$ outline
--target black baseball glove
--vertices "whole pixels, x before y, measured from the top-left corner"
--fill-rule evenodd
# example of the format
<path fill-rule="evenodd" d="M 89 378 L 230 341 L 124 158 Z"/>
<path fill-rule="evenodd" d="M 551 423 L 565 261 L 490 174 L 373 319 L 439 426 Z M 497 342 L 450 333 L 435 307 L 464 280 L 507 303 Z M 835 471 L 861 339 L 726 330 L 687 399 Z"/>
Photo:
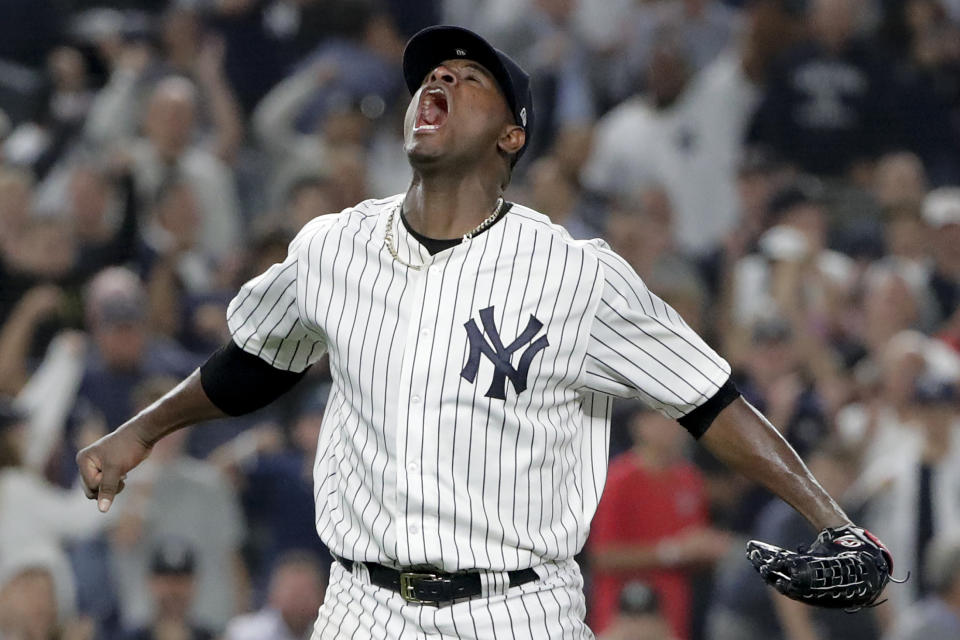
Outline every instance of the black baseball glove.
<path fill-rule="evenodd" d="M 853 611 L 873 605 L 890 579 L 893 568 L 892 555 L 874 535 L 862 528 L 847 525 L 840 527 L 823 529 L 812 544 L 795 552 L 754 540 L 747 543 L 747 556 L 764 580 L 782 594 L 795 600 L 820 607 L 841 608 Z"/>

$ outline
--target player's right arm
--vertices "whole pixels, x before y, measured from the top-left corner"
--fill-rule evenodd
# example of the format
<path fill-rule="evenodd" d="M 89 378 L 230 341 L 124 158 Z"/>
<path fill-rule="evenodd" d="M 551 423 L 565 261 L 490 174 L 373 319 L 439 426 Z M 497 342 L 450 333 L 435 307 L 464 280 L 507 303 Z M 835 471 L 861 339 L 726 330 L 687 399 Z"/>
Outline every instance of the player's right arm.
<path fill-rule="evenodd" d="M 325 351 L 324 340 L 301 322 L 297 299 L 299 270 L 308 268 L 310 242 L 327 222 L 319 218 L 306 226 L 291 243 L 287 258 L 245 284 L 228 307 L 228 324 L 233 338 L 175 388 L 114 431 L 77 453 L 77 462 L 87 498 L 96 499 L 101 511 L 106 512 L 123 486 L 124 476 L 145 459 L 156 442 L 171 432 L 207 420 L 249 413 L 267 405 L 290 389 Z"/>
<path fill-rule="evenodd" d="M 121 492 L 126 474 L 146 458 L 154 444 L 164 436 L 180 428 L 226 415 L 209 398 L 204 391 L 200 380 L 201 376 L 199 368 L 163 397 L 142 411 L 119 428 L 80 451 L 76 459 L 87 498 L 96 499 L 101 512 L 107 511 L 117 493 Z"/>

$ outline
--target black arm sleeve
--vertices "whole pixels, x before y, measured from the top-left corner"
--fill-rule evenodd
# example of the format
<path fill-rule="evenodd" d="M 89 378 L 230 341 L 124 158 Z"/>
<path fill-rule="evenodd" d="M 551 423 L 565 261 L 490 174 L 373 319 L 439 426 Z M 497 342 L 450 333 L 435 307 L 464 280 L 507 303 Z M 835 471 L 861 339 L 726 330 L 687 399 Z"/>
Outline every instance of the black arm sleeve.
<path fill-rule="evenodd" d="M 713 396 L 704 403 L 686 415 L 678 419 L 678 422 L 698 440 L 707 430 L 721 411 L 741 395 L 732 380 L 728 379 Z"/>
<path fill-rule="evenodd" d="M 232 340 L 212 355 L 200 368 L 202 388 L 212 403 L 223 412 L 232 416 L 244 415 L 266 406 L 288 391 L 305 375 L 307 370 L 300 372 L 292 372 L 278 369 L 257 357 L 242 350 Z"/>

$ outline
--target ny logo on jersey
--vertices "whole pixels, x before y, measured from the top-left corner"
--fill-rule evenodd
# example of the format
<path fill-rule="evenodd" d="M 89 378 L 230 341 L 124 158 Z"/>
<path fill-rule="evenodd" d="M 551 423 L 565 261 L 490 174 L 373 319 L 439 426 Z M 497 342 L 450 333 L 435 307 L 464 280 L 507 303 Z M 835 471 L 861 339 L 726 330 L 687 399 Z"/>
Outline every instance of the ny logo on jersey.
<path fill-rule="evenodd" d="M 518 395 L 527 388 L 527 379 L 530 365 L 535 355 L 550 344 L 545 334 L 531 343 L 544 324 L 531 314 L 527 326 L 519 336 L 508 345 L 504 346 L 494 320 L 494 307 L 490 306 L 479 311 L 486 338 L 472 318 L 464 324 L 470 343 L 470 356 L 460 375 L 469 382 L 474 383 L 478 372 L 481 354 L 491 361 L 495 369 L 492 383 L 484 396 L 491 398 L 506 399 L 506 380 L 509 379 Z M 511 364 L 511 356 L 526 344 L 516 368 Z"/>

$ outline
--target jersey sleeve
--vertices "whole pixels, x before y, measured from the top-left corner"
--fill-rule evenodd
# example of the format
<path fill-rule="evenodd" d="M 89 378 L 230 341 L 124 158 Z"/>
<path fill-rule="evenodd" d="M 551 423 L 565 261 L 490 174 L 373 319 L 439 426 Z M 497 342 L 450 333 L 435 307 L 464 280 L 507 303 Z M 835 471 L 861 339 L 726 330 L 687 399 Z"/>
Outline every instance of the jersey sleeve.
<path fill-rule="evenodd" d="M 326 346 L 323 336 L 303 323 L 297 298 L 299 273 L 307 264 L 305 257 L 312 240 L 321 228 L 317 222 L 330 216 L 323 216 L 307 224 L 291 243 L 286 260 L 272 266 L 263 273 L 244 284 L 228 306 L 227 315 L 228 326 L 234 342 L 244 351 L 260 358 L 275 368 L 300 373 L 325 354 Z"/>
<path fill-rule="evenodd" d="M 584 386 L 590 390 L 614 396 L 639 399 L 668 417 L 680 420 L 719 394 L 722 388 L 726 390 L 731 371 L 730 365 L 701 339 L 672 308 L 652 293 L 629 265 L 607 247 L 599 246 L 598 253 L 603 271 L 602 293 L 593 319 L 584 368 Z"/>

